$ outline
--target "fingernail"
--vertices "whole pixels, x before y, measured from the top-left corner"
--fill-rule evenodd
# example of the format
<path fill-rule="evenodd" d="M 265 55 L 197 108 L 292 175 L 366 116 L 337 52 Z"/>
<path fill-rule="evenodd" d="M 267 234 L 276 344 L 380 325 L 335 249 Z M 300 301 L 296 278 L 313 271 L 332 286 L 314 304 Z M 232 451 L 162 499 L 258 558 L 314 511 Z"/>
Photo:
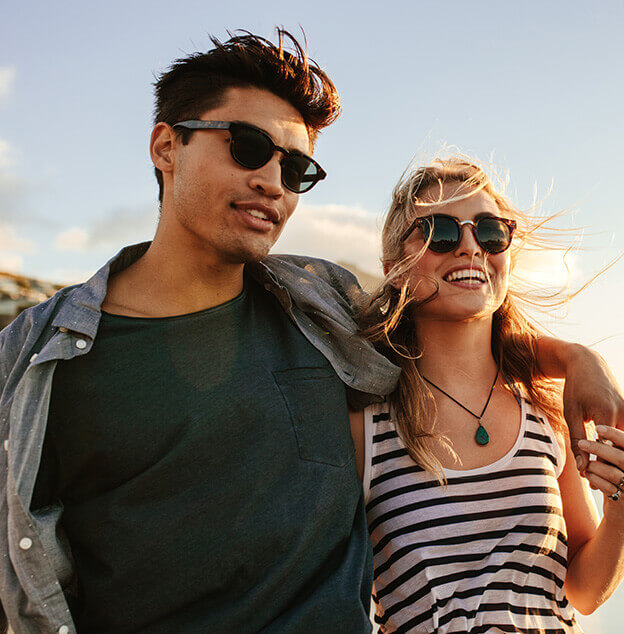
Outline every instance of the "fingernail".
<path fill-rule="evenodd" d="M 581 456 L 576 456 L 576 465 L 578 470 L 580 470 L 583 463 Z"/>
<path fill-rule="evenodd" d="M 589 449 L 590 445 L 588 441 L 586 440 L 581 440 L 578 442 L 578 446 L 583 449 Z"/>
<path fill-rule="evenodd" d="M 595 428 L 598 433 L 603 433 L 607 432 L 608 427 L 604 425 L 596 425 Z"/>

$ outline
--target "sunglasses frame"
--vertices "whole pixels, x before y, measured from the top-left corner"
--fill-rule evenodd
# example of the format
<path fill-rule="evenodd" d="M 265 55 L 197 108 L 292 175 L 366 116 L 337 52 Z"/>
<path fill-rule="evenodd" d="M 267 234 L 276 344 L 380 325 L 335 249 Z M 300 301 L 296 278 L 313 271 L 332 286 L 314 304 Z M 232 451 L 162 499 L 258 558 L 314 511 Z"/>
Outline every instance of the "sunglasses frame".
<path fill-rule="evenodd" d="M 511 245 L 513 234 L 517 226 L 516 221 L 509 219 L 491 215 L 481 216 L 475 220 L 470 220 L 460 221 L 457 217 L 446 214 L 431 214 L 415 218 L 408 228 L 401 237 L 401 242 L 404 242 L 411 234 L 417 226 L 424 232 L 423 226 L 427 222 L 430 226 L 434 226 L 435 218 L 447 218 L 453 221 L 456 225 L 458 229 L 458 238 L 454 245 L 450 248 L 442 251 L 432 248 L 430 240 L 427 248 L 436 253 L 448 253 L 454 250 L 461 242 L 463 235 L 463 229 L 464 225 L 470 225 L 474 238 L 481 248 L 487 253 L 493 255 L 505 252 Z M 507 226 L 509 230 L 509 242 L 505 248 L 499 251 L 491 251 L 484 246 L 479 239 L 478 234 L 478 225 L 481 220 L 486 220 L 493 219 L 501 222 Z"/>
<path fill-rule="evenodd" d="M 289 158 L 296 157 L 305 159 L 316 168 L 317 173 L 306 180 L 302 179 L 301 183 L 311 183 L 308 188 L 296 190 L 291 187 L 284 181 L 283 168 L 281 172 L 281 181 L 285 188 L 294 193 L 298 194 L 307 192 L 320 181 L 326 178 L 327 174 L 317 162 L 311 157 L 298 151 L 288 150 L 275 144 L 269 134 L 265 131 L 251 124 L 244 122 L 193 120 L 186 120 L 174 124 L 172 128 L 185 128 L 193 131 L 198 130 L 229 130 L 231 135 L 230 146 L 230 154 L 235 162 L 245 168 L 252 170 L 259 169 L 268 163 L 271 159 L 276 151 L 281 152 L 285 158 Z M 271 152 L 267 161 L 255 167 L 251 167 L 240 161 L 235 155 L 233 148 L 234 135 L 237 128 L 240 129 L 250 129 L 259 134 L 268 141 Z"/>

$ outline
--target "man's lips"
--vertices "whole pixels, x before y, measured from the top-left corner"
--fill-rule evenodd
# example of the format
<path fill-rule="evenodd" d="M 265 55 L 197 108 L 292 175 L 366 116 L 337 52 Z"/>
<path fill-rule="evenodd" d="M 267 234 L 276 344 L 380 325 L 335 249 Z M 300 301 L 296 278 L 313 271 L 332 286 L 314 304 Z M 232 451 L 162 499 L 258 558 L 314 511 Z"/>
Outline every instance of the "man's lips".
<path fill-rule="evenodd" d="M 278 224 L 280 220 L 280 213 L 274 208 L 265 204 L 256 202 L 238 202 L 230 204 L 233 208 L 261 222 L 267 223 Z"/>

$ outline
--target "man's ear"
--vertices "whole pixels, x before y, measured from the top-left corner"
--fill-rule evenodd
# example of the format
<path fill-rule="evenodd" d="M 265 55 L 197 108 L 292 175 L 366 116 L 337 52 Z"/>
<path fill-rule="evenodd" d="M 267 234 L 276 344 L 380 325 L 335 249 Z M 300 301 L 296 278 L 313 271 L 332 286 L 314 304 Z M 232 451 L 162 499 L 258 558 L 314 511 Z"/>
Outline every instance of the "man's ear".
<path fill-rule="evenodd" d="M 403 275 L 395 277 L 390 283 L 393 287 L 399 290 L 401 289 L 405 282 L 404 276 Z M 396 264 L 397 263 L 391 262 L 383 262 L 383 267 L 384 275 L 387 276 L 392 271 Z"/>
<path fill-rule="evenodd" d="M 163 122 L 158 122 L 153 129 L 150 140 L 150 155 L 154 166 L 163 172 L 171 172 L 175 162 L 175 153 L 177 136 L 172 127 Z"/>

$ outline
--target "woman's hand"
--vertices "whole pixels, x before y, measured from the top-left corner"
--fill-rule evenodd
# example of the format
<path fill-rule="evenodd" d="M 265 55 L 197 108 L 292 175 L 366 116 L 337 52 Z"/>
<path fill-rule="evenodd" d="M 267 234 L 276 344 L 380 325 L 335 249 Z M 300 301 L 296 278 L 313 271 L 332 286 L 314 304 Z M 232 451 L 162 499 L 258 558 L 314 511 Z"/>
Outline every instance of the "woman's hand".
<path fill-rule="evenodd" d="M 602 492 L 604 496 L 604 516 L 609 520 L 618 522 L 624 531 L 624 431 L 609 426 L 597 425 L 596 430 L 598 434 L 599 441 L 579 440 L 579 448 L 596 456 L 597 460 L 590 462 L 584 473 L 591 487 Z"/>
<path fill-rule="evenodd" d="M 590 486 L 604 494 L 604 516 L 596 528 L 596 510 L 591 508 L 591 496 L 587 486 L 578 487 L 582 480 L 574 466 L 565 467 L 559 479 L 563 502 L 564 516 L 568 527 L 569 559 L 565 585 L 568 598 L 574 607 L 583 614 L 590 614 L 612 595 L 624 577 L 624 493 L 619 491 L 624 488 L 624 431 L 605 425 L 597 425 L 596 429 L 602 442 L 583 440 L 579 441 L 580 449 L 597 457 L 596 461 L 591 461 L 583 473 Z M 568 457 L 572 457 L 571 449 L 568 449 Z"/>

